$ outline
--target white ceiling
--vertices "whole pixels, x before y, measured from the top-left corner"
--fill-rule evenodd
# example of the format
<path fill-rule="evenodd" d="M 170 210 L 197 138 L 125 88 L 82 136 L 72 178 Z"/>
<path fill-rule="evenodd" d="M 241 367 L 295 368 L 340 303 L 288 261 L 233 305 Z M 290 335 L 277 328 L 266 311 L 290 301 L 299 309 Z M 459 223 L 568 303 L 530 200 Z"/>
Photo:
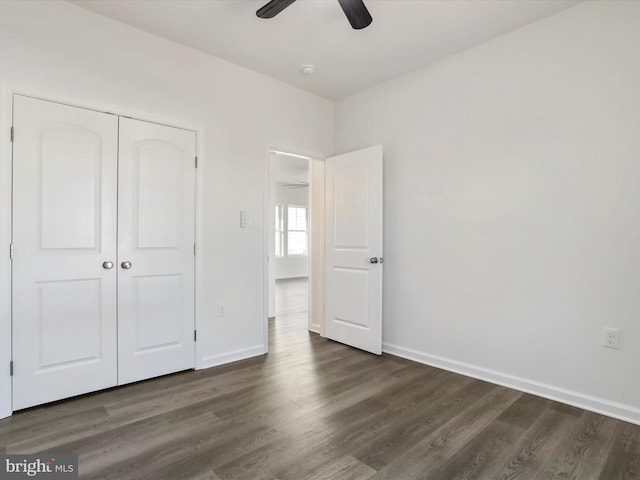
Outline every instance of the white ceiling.
<path fill-rule="evenodd" d="M 330 99 L 339 99 L 488 40 L 576 4 L 581 0 L 364 0 L 374 20 L 370 26 L 362 30 L 352 30 L 336 0 L 299 0 L 273 19 L 265 20 L 257 18 L 254 12 L 268 0 L 69 0 L 77 5 L 130 25 L 238 64 Z M 302 64 L 314 64 L 317 70 L 312 76 L 304 77 L 298 72 Z"/>

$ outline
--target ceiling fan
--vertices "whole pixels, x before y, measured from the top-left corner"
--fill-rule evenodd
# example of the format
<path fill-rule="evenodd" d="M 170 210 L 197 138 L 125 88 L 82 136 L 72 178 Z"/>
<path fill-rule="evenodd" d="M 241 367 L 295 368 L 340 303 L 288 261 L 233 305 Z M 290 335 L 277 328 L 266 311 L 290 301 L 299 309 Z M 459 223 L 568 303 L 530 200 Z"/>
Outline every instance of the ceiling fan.
<path fill-rule="evenodd" d="M 364 0 L 338 0 L 338 1 L 351 25 L 353 29 L 362 29 L 371 24 L 372 18 L 363 1 Z M 257 16 L 264 19 L 273 18 L 297 0 L 271 0 L 256 12 Z"/>

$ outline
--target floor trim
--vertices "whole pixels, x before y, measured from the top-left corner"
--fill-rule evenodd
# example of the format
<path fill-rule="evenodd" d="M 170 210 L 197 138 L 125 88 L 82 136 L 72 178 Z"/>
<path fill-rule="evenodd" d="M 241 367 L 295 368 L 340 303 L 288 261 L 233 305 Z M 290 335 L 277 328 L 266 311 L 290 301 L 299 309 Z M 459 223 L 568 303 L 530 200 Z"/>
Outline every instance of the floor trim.
<path fill-rule="evenodd" d="M 383 343 L 383 353 L 389 354 L 485 381 L 521 391 L 611 417 L 634 424 L 640 425 L 640 410 L 631 406 L 610 401 L 600 398 L 511 375 L 465 363 L 425 353 L 388 343 Z"/>
<path fill-rule="evenodd" d="M 196 368 L 197 369 L 204 369 L 221 365 L 257 356 L 265 354 L 265 348 L 263 344 L 258 345 L 221 354 L 212 355 L 203 357 Z"/>

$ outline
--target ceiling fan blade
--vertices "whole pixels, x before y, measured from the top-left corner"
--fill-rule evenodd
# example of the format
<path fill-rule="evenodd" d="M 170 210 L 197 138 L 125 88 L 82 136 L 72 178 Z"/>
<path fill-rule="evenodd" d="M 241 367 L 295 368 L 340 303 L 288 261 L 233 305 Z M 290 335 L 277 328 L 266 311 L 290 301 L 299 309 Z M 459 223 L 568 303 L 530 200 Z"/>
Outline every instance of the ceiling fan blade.
<path fill-rule="evenodd" d="M 353 29 L 362 29 L 371 24 L 372 18 L 363 1 L 364 0 L 338 0 Z"/>
<path fill-rule="evenodd" d="M 272 18 L 279 14 L 283 10 L 289 6 L 297 0 L 271 0 L 257 11 L 256 15 L 261 18 L 266 19 Z"/>
<path fill-rule="evenodd" d="M 294 183 L 285 183 L 281 184 L 285 187 L 290 188 L 305 188 L 309 186 L 309 183 L 307 182 L 296 182 Z"/>

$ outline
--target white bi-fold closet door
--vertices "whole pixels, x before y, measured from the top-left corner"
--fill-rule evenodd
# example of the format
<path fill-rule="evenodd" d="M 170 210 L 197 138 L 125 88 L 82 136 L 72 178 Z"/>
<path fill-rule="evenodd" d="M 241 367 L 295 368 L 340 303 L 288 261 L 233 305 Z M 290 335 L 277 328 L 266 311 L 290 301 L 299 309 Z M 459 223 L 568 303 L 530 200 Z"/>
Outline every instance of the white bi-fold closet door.
<path fill-rule="evenodd" d="M 12 286 L 13 354 L 13 410 L 194 367 L 194 272 L 195 132 L 18 95 L 14 96 Z"/>

